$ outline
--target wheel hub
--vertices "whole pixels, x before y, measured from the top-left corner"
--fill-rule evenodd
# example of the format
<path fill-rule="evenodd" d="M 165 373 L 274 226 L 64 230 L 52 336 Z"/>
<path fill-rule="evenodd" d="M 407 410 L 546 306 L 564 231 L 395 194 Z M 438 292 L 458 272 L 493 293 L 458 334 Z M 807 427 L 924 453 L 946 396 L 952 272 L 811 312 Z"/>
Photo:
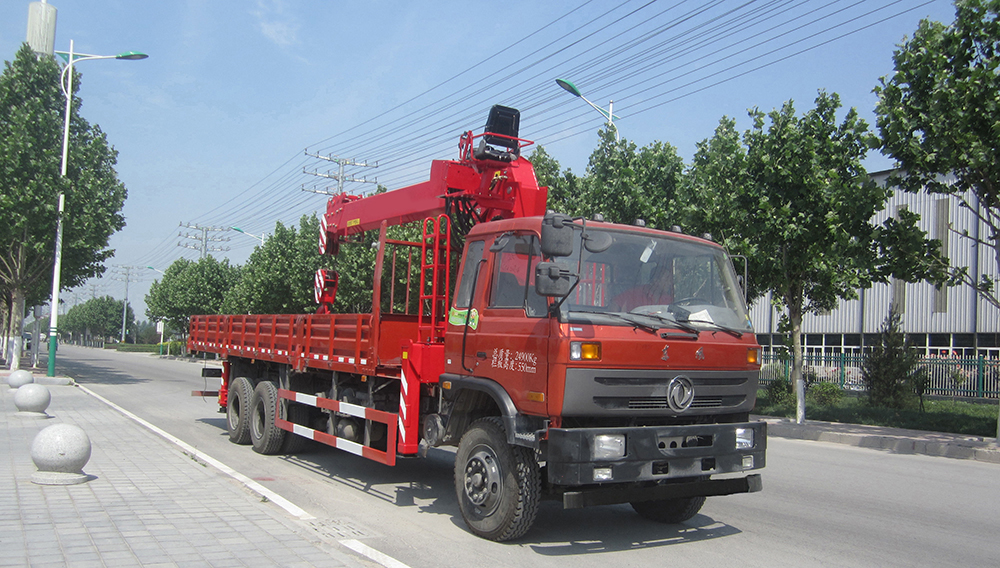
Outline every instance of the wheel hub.
<path fill-rule="evenodd" d="M 480 513 L 485 516 L 491 514 L 499 504 L 502 493 L 502 474 L 495 454 L 488 448 L 477 448 L 468 459 L 465 468 L 465 477 L 464 484 L 466 496 L 473 505 L 480 509 Z"/>

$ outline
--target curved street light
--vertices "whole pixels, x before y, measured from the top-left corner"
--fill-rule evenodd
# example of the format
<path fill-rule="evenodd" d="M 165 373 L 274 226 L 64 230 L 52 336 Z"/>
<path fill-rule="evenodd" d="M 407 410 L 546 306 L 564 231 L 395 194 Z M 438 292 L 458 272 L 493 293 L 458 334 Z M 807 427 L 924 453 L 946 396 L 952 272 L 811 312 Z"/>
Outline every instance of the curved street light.
<path fill-rule="evenodd" d="M 251 233 L 245 231 L 240 228 L 235 226 L 232 226 L 229 228 L 238 232 L 256 239 L 260 241 L 262 246 L 265 242 L 265 236 L 258 236 Z"/>
<path fill-rule="evenodd" d="M 617 127 L 612 120 L 616 117 L 613 114 L 613 101 L 609 101 L 609 109 L 606 111 L 593 103 L 583 96 L 580 90 L 570 81 L 562 79 L 556 79 L 555 82 L 562 88 L 571 94 L 582 99 L 605 117 L 609 126 L 614 129 L 616 140 L 619 141 L 619 133 Z"/>
<path fill-rule="evenodd" d="M 104 56 L 74 53 L 74 43 L 71 39 L 69 52 L 54 51 L 66 60 L 60 79 L 60 87 L 66 99 L 62 152 L 61 177 L 65 179 L 67 172 L 69 133 L 72 103 L 72 85 L 73 77 L 72 68 L 74 64 L 81 61 L 102 59 L 138 60 L 148 58 L 147 54 L 131 51 L 116 55 Z M 57 223 L 57 228 L 51 299 L 48 364 L 47 375 L 51 377 L 55 375 L 55 364 L 57 341 L 58 306 L 60 286 L 62 237 L 63 229 L 64 194 L 60 192 L 58 196 Z"/>

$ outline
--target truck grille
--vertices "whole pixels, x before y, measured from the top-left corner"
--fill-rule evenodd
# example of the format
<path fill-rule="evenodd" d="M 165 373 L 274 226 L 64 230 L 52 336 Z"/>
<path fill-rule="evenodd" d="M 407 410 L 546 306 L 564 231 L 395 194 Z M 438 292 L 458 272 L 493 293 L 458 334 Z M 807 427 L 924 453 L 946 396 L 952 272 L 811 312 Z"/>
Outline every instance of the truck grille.
<path fill-rule="evenodd" d="M 670 409 L 666 397 L 594 397 L 593 401 L 599 407 L 611 410 L 663 410 Z M 734 396 L 695 396 L 690 408 L 719 408 L 737 406 L 745 401 L 746 397 L 741 395 Z"/>
<path fill-rule="evenodd" d="M 574 368 L 567 370 L 563 409 L 563 416 L 633 416 L 658 417 L 679 415 L 704 415 L 737 412 L 749 412 L 753 406 L 758 384 L 758 372 L 753 370 L 742 371 L 726 370 L 624 369 L 596 369 Z M 668 388 L 672 380 L 680 376 L 686 377 L 694 387 L 694 398 L 691 405 L 683 411 L 672 410 L 668 403 Z"/>

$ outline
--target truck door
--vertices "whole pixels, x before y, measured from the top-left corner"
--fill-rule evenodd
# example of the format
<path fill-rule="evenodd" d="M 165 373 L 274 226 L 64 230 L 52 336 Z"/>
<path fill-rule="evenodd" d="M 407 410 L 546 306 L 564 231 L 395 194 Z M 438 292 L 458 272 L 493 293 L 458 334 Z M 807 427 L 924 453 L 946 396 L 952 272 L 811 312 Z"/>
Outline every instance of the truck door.
<path fill-rule="evenodd" d="M 534 284 L 534 269 L 540 258 L 539 242 L 534 234 L 501 235 L 497 240 L 506 239 L 502 249 L 487 253 L 490 257 L 487 293 L 480 297 L 482 304 L 478 329 L 468 338 L 468 352 L 477 359 L 476 376 L 489 378 L 501 384 L 522 411 L 533 414 L 546 414 L 545 394 L 547 386 L 547 355 L 549 324 L 547 317 L 547 299 L 536 294 Z"/>

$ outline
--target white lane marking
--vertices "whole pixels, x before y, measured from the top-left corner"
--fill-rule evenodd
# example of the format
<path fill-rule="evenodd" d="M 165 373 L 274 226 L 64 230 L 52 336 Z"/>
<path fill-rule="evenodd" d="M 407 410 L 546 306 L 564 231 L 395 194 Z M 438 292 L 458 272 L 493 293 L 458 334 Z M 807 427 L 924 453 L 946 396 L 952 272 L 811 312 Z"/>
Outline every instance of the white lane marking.
<path fill-rule="evenodd" d="M 378 563 L 387 568 L 410 568 L 409 566 L 354 539 L 346 539 L 339 542 L 346 547 Z"/>
<path fill-rule="evenodd" d="M 255 493 L 269 500 L 285 510 L 293 516 L 302 520 L 310 520 L 316 518 L 281 496 L 248 477 L 234 470 L 228 466 L 184 442 L 172 435 L 83 386 L 78 384 L 79 388 L 162 437 L 181 448 L 186 452 L 198 458 L 241 483 Z"/>

